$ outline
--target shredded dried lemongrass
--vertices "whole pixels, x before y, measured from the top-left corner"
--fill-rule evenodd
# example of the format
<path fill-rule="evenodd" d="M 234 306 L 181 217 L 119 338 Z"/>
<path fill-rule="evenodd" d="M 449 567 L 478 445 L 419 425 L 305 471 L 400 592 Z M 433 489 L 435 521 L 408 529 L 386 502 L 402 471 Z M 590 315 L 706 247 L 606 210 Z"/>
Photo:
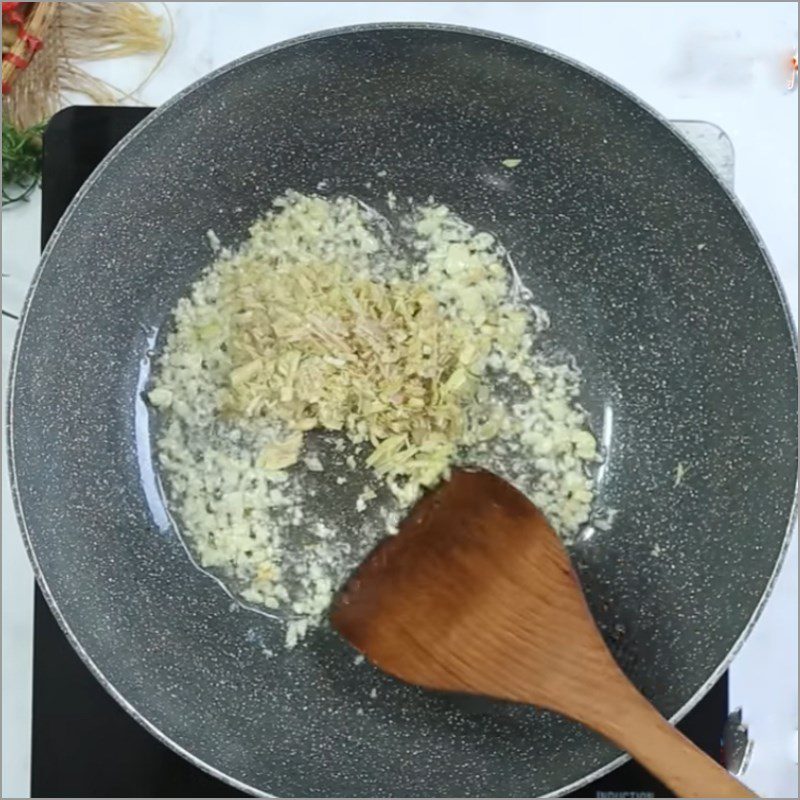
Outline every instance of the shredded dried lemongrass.
<path fill-rule="evenodd" d="M 353 442 L 368 441 L 374 449 L 365 462 L 382 475 L 403 478 L 414 486 L 430 486 L 442 476 L 459 445 L 471 434 L 469 409 L 476 401 L 476 392 L 490 352 L 501 345 L 498 332 L 504 329 L 504 346 L 509 346 L 508 328 L 516 331 L 517 346 L 522 334 L 518 313 L 501 303 L 488 271 L 476 264 L 463 287 L 460 302 L 483 308 L 479 323 L 446 315 L 427 285 L 397 279 L 384 284 L 370 279 L 341 264 L 266 263 L 248 258 L 222 276 L 221 312 L 232 319 L 228 350 L 231 359 L 230 386 L 222 408 L 228 415 L 284 421 L 290 430 L 305 431 L 315 428 L 346 431 Z M 503 283 L 503 272 L 494 279 Z"/>

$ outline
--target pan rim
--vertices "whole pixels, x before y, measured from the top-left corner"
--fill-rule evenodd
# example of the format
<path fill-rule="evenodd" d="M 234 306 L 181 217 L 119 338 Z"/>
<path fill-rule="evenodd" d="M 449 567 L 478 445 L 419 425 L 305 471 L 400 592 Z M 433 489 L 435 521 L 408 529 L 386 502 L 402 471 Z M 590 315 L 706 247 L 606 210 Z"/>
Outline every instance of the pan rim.
<path fill-rule="evenodd" d="M 18 362 L 27 319 L 41 276 L 62 233 L 84 197 L 101 178 L 107 167 L 138 134 L 190 94 L 205 87 L 219 77 L 252 61 L 276 52 L 312 41 L 346 35 L 393 30 L 430 31 L 478 37 L 525 48 L 554 59 L 589 75 L 617 92 L 648 113 L 685 146 L 711 175 L 739 214 L 760 251 L 778 295 L 789 332 L 795 376 L 798 368 L 797 334 L 785 292 L 765 243 L 736 194 L 720 180 L 707 158 L 678 131 L 664 116 L 616 81 L 577 60 L 535 43 L 497 32 L 457 25 L 422 22 L 380 22 L 344 26 L 318 31 L 281 41 L 238 58 L 212 71 L 182 90 L 153 111 L 118 142 L 102 160 L 77 192 L 54 229 L 43 251 L 26 296 L 16 331 L 9 372 L 6 421 L 9 479 L 13 503 L 26 551 L 36 579 L 49 608 L 75 651 L 102 686 L 131 716 L 160 741 L 202 770 L 240 790 L 258 796 L 272 796 L 227 774 L 185 749 L 135 708 L 104 674 L 81 644 L 63 615 L 40 567 L 19 495 L 14 444 L 14 400 Z M 794 530 L 798 508 L 798 464 L 795 464 L 795 488 L 785 530 L 776 562 L 753 612 L 729 651 L 707 679 L 669 720 L 673 724 L 679 721 L 694 707 L 726 670 L 750 634 L 761 615 L 783 565 Z M 589 774 L 542 795 L 546 797 L 560 796 L 578 789 L 610 772 L 630 759 L 627 754 L 621 754 Z"/>

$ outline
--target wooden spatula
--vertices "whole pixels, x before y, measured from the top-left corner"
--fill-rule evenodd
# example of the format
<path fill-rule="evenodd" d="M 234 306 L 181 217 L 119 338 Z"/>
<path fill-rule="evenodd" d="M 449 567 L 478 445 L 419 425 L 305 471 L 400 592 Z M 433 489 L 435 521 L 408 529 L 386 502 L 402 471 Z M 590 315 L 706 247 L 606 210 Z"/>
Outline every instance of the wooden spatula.
<path fill-rule="evenodd" d="M 540 512 L 519 492 L 499 477 L 486 472 L 456 471 L 446 483 L 423 498 L 403 523 L 398 534 L 385 540 L 363 563 L 336 600 L 330 617 L 335 628 L 375 665 L 402 680 L 431 689 L 471 693 L 540 706 L 580 721 L 627 751 L 674 792 L 683 797 L 756 797 L 753 793 L 671 726 L 631 684 L 610 654 L 594 622 L 565 549 Z"/>

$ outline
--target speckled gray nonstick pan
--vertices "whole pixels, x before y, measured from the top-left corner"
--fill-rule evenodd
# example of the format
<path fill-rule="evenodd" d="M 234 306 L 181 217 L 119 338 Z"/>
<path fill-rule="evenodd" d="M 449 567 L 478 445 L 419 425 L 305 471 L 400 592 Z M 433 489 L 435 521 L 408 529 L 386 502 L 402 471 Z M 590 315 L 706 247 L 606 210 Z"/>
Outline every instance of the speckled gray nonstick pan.
<path fill-rule="evenodd" d="M 796 469 L 796 365 L 792 330 L 767 254 L 741 209 L 694 151 L 649 109 L 608 81 L 549 52 L 493 34 L 429 25 L 384 25 L 322 33 L 272 47 L 223 68 L 151 115 L 103 162 L 68 211 L 46 251 L 21 320 L 10 400 L 11 463 L 18 510 L 40 585 L 74 646 L 111 693 L 152 732 L 191 760 L 242 789 L 280 795 L 531 795 L 566 791 L 619 763 L 619 751 L 571 721 L 531 709 L 424 693 L 354 663 L 353 652 L 329 630 L 318 632 L 293 653 L 281 651 L 282 631 L 265 616 L 238 609 L 216 581 L 195 568 L 167 520 L 156 484 L 142 392 L 153 334 L 211 257 L 205 232 L 212 227 L 226 245 L 243 240 L 249 224 L 285 189 L 353 194 L 379 207 L 388 190 L 422 199 L 432 195 L 507 244 L 525 281 L 554 320 L 550 346 L 573 352 L 585 375 L 585 404 L 608 455 L 599 477 L 600 501 L 619 511 L 610 530 L 587 531 L 573 552 L 595 613 L 626 672 L 665 715 L 677 719 L 693 705 L 725 666 L 757 616 L 781 560 L 793 511 Z M 512 171 L 499 162 L 512 156 L 522 160 Z"/>

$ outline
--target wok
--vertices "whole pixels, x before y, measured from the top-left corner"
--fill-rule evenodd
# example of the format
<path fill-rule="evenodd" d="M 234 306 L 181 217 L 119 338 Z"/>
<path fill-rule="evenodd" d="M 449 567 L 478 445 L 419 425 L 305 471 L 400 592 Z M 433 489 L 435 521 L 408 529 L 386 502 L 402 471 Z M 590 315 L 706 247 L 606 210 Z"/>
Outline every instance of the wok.
<path fill-rule="evenodd" d="M 537 302 L 549 310 L 553 323 L 548 346 L 573 353 L 584 374 L 584 404 L 607 453 L 598 477 L 599 502 L 618 511 L 609 530 L 586 529 L 572 551 L 594 612 L 628 675 L 668 718 L 679 719 L 719 676 L 753 624 L 781 561 L 793 512 L 796 470 L 796 363 L 792 329 L 768 255 L 739 205 L 699 157 L 665 122 L 622 89 L 559 56 L 499 35 L 443 26 L 402 24 L 359 27 L 311 35 L 266 49 L 215 72 L 149 116 L 101 164 L 66 213 L 44 255 L 19 324 L 10 394 L 10 459 L 17 509 L 38 581 L 73 646 L 115 698 L 155 735 L 203 768 L 245 790 L 282 795 L 526 795 L 566 792 L 620 763 L 618 750 L 576 724 L 546 712 L 420 692 L 354 663 L 353 654 L 330 630 L 320 630 L 295 652 L 283 652 L 280 625 L 233 603 L 217 581 L 194 566 L 167 516 L 154 468 L 147 409 L 142 401 L 157 331 L 168 325 L 170 310 L 211 258 L 205 236 L 211 227 L 228 246 L 244 239 L 249 224 L 285 189 L 354 195 L 379 207 L 388 190 L 422 199 L 431 195 L 506 244 Z M 500 164 L 511 156 L 522 159 L 513 171 Z"/>

